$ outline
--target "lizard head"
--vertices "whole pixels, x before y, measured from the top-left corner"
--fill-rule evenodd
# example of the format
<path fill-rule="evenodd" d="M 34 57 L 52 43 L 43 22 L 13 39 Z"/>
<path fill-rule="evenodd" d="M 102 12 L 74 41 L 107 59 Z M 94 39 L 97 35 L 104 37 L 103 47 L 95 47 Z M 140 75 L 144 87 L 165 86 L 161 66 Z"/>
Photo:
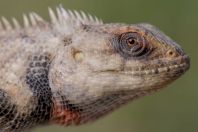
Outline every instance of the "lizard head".
<path fill-rule="evenodd" d="M 94 119 L 123 104 L 135 98 L 160 89 L 179 77 L 189 68 L 190 61 L 188 56 L 184 52 L 180 46 L 160 31 L 151 25 L 147 24 L 128 25 L 106 24 L 108 25 L 96 26 L 84 26 L 83 29 L 71 36 L 70 41 L 72 44 L 67 45 L 60 50 L 58 55 L 56 56 L 52 65 L 52 70 L 51 74 L 54 87 L 60 88 L 61 93 L 65 95 L 72 104 L 76 104 L 84 110 L 84 121 Z"/>
<path fill-rule="evenodd" d="M 115 68 L 109 68 L 101 70 L 102 72 L 106 73 L 110 72 L 116 76 L 122 75 L 118 81 L 131 85 L 131 89 L 139 87 L 138 88 L 143 90 L 152 89 L 156 90 L 165 86 L 179 77 L 189 69 L 190 64 L 190 60 L 188 56 L 179 45 L 163 33 L 153 26 L 149 24 L 136 24 L 138 25 L 125 26 L 121 26 L 119 29 L 111 28 L 115 30 L 108 30 L 114 35 L 110 41 L 109 47 L 113 47 L 112 51 L 114 51 L 114 56 L 117 63 L 119 59 L 120 61 L 119 65 Z M 130 80 L 125 80 L 124 76 Z M 111 58 L 107 61 L 110 62 Z"/>

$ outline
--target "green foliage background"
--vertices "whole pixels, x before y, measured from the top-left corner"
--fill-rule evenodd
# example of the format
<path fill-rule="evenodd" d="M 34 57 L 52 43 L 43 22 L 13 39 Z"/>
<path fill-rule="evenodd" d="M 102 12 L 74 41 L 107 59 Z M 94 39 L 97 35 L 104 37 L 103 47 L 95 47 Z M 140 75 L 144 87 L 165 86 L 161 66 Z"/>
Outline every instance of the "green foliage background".
<path fill-rule="evenodd" d="M 187 74 L 160 92 L 140 99 L 130 104 L 99 120 L 94 123 L 85 125 L 78 127 L 71 127 L 65 128 L 57 126 L 44 127 L 33 130 L 33 132 L 101 132 L 121 132 L 119 131 L 128 132 L 198 132 L 198 92 L 197 79 L 198 73 L 196 68 L 198 68 L 198 13 L 198 0 L 0 0 L 0 16 L 5 16 L 9 18 L 12 16 L 18 18 L 21 22 L 22 18 L 22 13 L 27 13 L 31 11 L 35 11 L 48 20 L 47 9 L 48 6 L 54 8 L 62 3 L 65 8 L 70 9 L 82 10 L 95 15 L 101 18 L 106 22 L 115 22 L 132 23 L 147 22 L 157 26 L 180 44 L 191 57 L 191 68 Z"/>

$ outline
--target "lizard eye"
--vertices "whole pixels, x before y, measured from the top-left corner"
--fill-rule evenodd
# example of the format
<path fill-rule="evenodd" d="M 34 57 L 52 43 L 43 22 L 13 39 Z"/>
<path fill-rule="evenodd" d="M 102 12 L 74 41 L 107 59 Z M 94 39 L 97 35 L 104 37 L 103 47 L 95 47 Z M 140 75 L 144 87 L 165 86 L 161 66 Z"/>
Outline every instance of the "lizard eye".
<path fill-rule="evenodd" d="M 123 56 L 128 58 L 129 57 L 141 57 L 146 55 L 151 51 L 151 47 L 149 47 L 148 43 L 145 39 L 145 38 L 141 36 L 137 33 L 133 32 L 129 32 L 127 33 L 121 34 L 118 41 L 119 41 L 119 44 L 115 47 L 117 47 L 118 52 L 120 52 Z"/>

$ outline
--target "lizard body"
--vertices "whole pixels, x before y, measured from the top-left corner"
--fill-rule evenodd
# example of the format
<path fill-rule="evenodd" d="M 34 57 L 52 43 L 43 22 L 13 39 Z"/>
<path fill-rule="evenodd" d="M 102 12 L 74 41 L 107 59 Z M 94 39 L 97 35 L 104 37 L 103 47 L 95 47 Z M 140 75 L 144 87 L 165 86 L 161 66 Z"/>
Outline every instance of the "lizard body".
<path fill-rule="evenodd" d="M 64 10 L 63 7 L 59 7 L 56 14 L 49 8 L 51 23 L 45 21 L 35 13 L 30 13 L 28 17 L 24 14 L 24 27 L 20 26 L 16 19 L 13 19 L 13 26 L 3 17 L 0 23 L 0 107 L 0 130 L 4 132 L 19 131 L 23 131 L 41 125 L 52 124 L 54 123 L 67 126 L 70 125 L 77 125 L 92 121 L 133 100 L 137 98 L 151 93 L 166 86 L 182 75 L 189 67 L 190 63 L 189 58 L 184 52 L 181 47 L 159 30 L 149 24 L 135 24 L 131 25 L 123 24 L 105 24 L 99 19 L 88 16 L 83 13 L 73 12 Z"/>

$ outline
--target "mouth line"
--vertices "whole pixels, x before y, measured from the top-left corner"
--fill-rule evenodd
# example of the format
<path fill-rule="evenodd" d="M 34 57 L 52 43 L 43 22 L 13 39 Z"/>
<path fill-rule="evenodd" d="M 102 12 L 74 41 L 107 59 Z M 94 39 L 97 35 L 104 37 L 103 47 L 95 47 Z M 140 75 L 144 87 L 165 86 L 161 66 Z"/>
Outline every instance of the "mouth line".
<path fill-rule="evenodd" d="M 180 70 L 181 72 L 182 73 L 183 73 L 188 70 L 189 66 L 189 64 L 185 62 L 178 64 L 172 64 L 164 66 L 153 68 L 145 70 L 114 70 L 112 69 L 100 71 L 100 73 L 107 73 L 118 74 L 133 75 L 151 75 L 163 73 L 167 73 L 175 70 Z"/>

